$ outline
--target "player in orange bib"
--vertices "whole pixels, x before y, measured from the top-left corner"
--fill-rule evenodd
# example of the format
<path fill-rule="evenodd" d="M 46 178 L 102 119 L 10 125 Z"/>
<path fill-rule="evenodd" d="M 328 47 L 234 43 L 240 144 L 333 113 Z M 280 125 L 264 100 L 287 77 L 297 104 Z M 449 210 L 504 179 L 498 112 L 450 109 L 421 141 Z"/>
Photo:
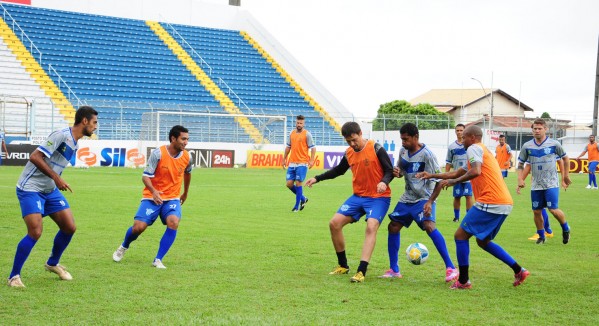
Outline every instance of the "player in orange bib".
<path fill-rule="evenodd" d="M 510 145 L 505 142 L 505 135 L 499 135 L 499 144 L 496 148 L 495 153 L 495 157 L 497 160 L 500 167 L 503 178 L 506 178 L 508 174 L 508 170 L 512 164 L 511 162 L 512 154 Z"/>
<path fill-rule="evenodd" d="M 481 142 L 483 133 L 480 127 L 472 125 L 466 128 L 463 135 L 464 146 L 467 150 L 468 166 L 455 171 L 438 174 L 431 174 L 427 172 L 421 172 L 417 176 L 425 179 L 434 178 L 443 179 L 442 184 L 445 188 L 460 182 L 471 180 L 474 196 L 476 202 L 463 219 L 454 236 L 459 269 L 459 279 L 449 288 L 454 289 L 469 289 L 473 286 L 469 280 L 469 239 L 474 235 L 478 244 L 481 248 L 511 267 L 515 274 L 514 287 L 523 283 L 530 273 L 519 265 L 504 249 L 492 241 L 500 230 L 501 226 L 513 208 L 513 201 L 506 185 L 501 176 L 499 165 L 492 154 Z M 435 192 L 439 192 L 440 188 L 435 188 Z"/>
<path fill-rule="evenodd" d="M 177 125 L 170 130 L 169 135 L 170 144 L 162 146 L 153 150 L 148 159 L 148 164 L 143 173 L 142 180 L 145 186 L 139 208 L 134 218 L 134 224 L 127 231 L 123 242 L 113 254 L 113 260 L 117 262 L 121 261 L 130 244 L 142 234 L 148 226 L 153 224 L 159 216 L 162 223 L 167 226 L 159 245 L 158 252 L 151 266 L 161 269 L 166 268 L 162 262 L 163 258 L 171 247 L 175 240 L 181 215 L 181 208 L 187 197 L 191 179 L 191 167 L 190 155 L 185 149 L 189 139 L 188 129 Z M 180 195 L 182 184 L 184 193 Z"/>
<path fill-rule="evenodd" d="M 308 169 L 313 167 L 315 160 L 316 148 L 311 133 L 304 128 L 305 124 L 305 117 L 299 114 L 296 118 L 296 129 L 290 133 L 287 145 L 284 152 L 282 165 L 283 169 L 287 168 L 286 179 L 286 185 L 295 195 L 295 204 L 291 212 L 297 212 L 303 210 L 309 199 L 303 195 L 303 188 L 302 184 L 306 177 Z"/>
<path fill-rule="evenodd" d="M 360 263 L 356 273 L 349 281 L 354 282 L 364 282 L 367 269 L 376 241 L 376 235 L 380 225 L 386 214 L 390 204 L 391 190 L 388 185 L 393 179 L 393 168 L 390 158 L 383 147 L 372 140 L 364 139 L 359 125 L 355 122 L 347 122 L 342 127 L 342 134 L 349 146 L 339 164 L 335 167 L 321 174 L 306 181 L 306 186 L 310 187 L 314 184 L 323 180 L 332 179 L 344 174 L 350 168 L 352 173 L 353 194 L 340 207 L 329 222 L 331 237 L 338 260 L 338 266 L 330 274 L 334 275 L 350 273 L 345 251 L 345 241 L 342 229 L 345 225 L 359 221 L 366 214 L 366 233 Z"/>
<path fill-rule="evenodd" d="M 586 189 L 598 189 L 596 180 L 595 171 L 599 163 L 599 144 L 595 140 L 595 136 L 590 134 L 589 139 L 589 143 L 585 147 L 583 151 L 577 158 L 578 160 L 588 152 L 588 168 L 589 180 Z"/>

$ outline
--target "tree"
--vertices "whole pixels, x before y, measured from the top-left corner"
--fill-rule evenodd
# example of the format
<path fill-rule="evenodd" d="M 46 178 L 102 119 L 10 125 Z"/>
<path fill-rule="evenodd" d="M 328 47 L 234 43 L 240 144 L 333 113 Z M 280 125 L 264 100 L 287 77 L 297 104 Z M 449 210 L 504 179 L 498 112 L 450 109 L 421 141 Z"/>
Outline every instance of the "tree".
<path fill-rule="evenodd" d="M 541 118 L 546 119 L 551 119 L 551 117 L 549 113 L 547 112 L 543 112 L 541 116 Z"/>
<path fill-rule="evenodd" d="M 373 131 L 390 130 L 399 130 L 402 125 L 409 122 L 415 123 L 420 130 L 431 129 L 441 129 L 454 128 L 455 123 L 450 115 L 440 112 L 433 106 L 427 103 L 422 103 L 415 106 L 404 100 L 396 100 L 383 104 L 381 104 L 377 113 L 377 117 L 373 122 Z"/>

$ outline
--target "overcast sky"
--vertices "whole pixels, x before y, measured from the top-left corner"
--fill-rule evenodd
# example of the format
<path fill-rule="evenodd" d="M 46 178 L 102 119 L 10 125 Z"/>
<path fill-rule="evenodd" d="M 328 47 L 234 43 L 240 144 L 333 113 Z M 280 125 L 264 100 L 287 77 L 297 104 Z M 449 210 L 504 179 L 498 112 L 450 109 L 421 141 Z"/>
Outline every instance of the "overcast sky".
<path fill-rule="evenodd" d="M 460 0 L 249 0 L 241 0 L 241 7 L 249 11 L 313 75 L 353 113 L 361 118 L 374 116 L 380 104 L 399 99 L 409 100 L 433 88 L 479 88 L 480 86 L 472 77 L 479 79 L 486 88 L 500 88 L 534 109 L 536 116 L 548 111 L 553 117 L 592 121 L 599 32 L 599 0 Z"/>

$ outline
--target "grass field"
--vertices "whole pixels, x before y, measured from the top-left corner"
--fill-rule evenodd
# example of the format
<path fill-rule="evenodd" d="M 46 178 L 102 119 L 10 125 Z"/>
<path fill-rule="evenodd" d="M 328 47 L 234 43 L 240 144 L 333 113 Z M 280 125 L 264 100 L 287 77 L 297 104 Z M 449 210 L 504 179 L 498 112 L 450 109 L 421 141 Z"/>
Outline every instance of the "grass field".
<path fill-rule="evenodd" d="M 540 247 L 527 239 L 534 231 L 529 195 L 516 196 L 514 173 L 506 179 L 515 199 L 515 208 L 495 240 L 532 274 L 522 286 L 514 288 L 512 270 L 479 248 L 471 241 L 471 278 L 473 290 L 452 292 L 444 281 L 444 266 L 430 239 L 416 227 L 402 230 L 401 253 L 410 242 L 422 242 L 432 251 L 428 262 L 420 266 L 409 265 L 402 254 L 400 263 L 404 279 L 389 280 L 376 278 L 388 268 L 386 218 L 379 232 L 377 245 L 364 284 L 349 283 L 350 275 L 332 276 L 327 274 L 337 264 L 330 238 L 327 223 L 341 203 L 351 194 L 351 174 L 318 184 L 304 192 L 311 199 L 305 210 L 298 213 L 290 212 L 295 197 L 284 186 L 284 170 L 212 169 L 194 169 L 189 198 L 185 205 L 177 239 L 164 261 L 168 269 L 159 271 L 150 266 L 165 228 L 159 223 L 149 228 L 131 247 L 121 263 L 112 262 L 111 255 L 121 242 L 137 208 L 141 192 L 141 170 L 116 168 L 67 169 L 63 175 L 75 192 L 66 194 L 75 214 L 78 230 L 62 260 L 74 277 L 73 282 L 59 281 L 56 275 L 46 272 L 43 265 L 49 254 L 57 227 L 49 218 L 45 219 L 44 232 L 21 272 L 26 289 L 0 287 L 0 324 L 273 324 L 407 324 L 494 324 L 513 325 L 536 324 L 596 324 L 599 319 L 599 244 L 597 235 L 599 230 L 599 192 L 585 189 L 587 175 L 572 175 L 574 183 L 567 192 L 561 192 L 560 207 L 565 211 L 572 229 L 572 241 L 563 246 L 560 235 Z M 15 193 L 15 185 L 22 168 L 1 166 L 0 171 L 0 275 L 8 277 L 17 244 L 26 232 Z M 437 202 L 437 226 L 446 238 L 450 253 L 456 264 L 453 233 L 458 225 L 452 222 L 451 194 L 446 190 Z M 366 226 L 361 222 L 345 227 L 348 258 L 353 272 L 358 263 Z M 392 182 L 393 195 L 392 208 L 403 191 L 403 180 Z M 552 219 L 553 229 L 561 235 L 559 225 Z M 321 172 L 309 171 L 309 177 Z"/>

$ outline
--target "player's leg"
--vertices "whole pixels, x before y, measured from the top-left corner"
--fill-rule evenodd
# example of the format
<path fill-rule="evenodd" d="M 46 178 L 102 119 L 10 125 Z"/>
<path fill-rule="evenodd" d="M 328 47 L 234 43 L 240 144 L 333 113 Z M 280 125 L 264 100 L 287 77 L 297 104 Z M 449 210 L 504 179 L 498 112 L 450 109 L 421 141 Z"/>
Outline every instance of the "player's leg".
<path fill-rule="evenodd" d="M 356 274 L 349 280 L 352 282 L 363 282 L 367 272 L 368 265 L 375 247 L 377 233 L 381 223 L 387 213 L 390 203 L 390 197 L 383 197 L 381 198 L 368 198 L 362 199 L 363 203 L 362 207 L 365 212 L 367 225 L 365 233 L 365 237 L 363 245 L 360 263 Z"/>
<path fill-rule="evenodd" d="M 330 274 L 347 274 L 349 271 L 349 266 L 347 260 L 345 249 L 345 241 L 342 229 L 346 225 L 355 221 L 352 217 L 344 215 L 340 213 L 335 213 L 329 223 L 329 227 L 331 235 L 332 242 L 337 256 L 338 261 L 338 265 Z"/>
<path fill-rule="evenodd" d="M 469 182 L 465 182 L 464 185 L 463 192 L 466 199 L 466 213 L 471 209 L 474 204 L 474 200 L 471 183 Z"/>
<path fill-rule="evenodd" d="M 393 211 L 389 216 L 390 222 L 388 225 L 388 253 L 390 265 L 390 269 L 385 272 L 381 277 L 384 278 L 388 278 L 395 277 L 400 278 L 401 276 L 399 265 L 399 258 L 398 260 L 401 234 L 400 231 L 406 225 L 409 227 L 413 220 L 409 214 L 407 214 L 409 205 L 398 201 Z"/>
<path fill-rule="evenodd" d="M 592 189 L 597 189 L 597 185 L 595 172 L 597 167 L 598 164 L 599 166 L 599 162 L 595 161 L 591 162 L 590 162 L 588 167 L 589 173 L 589 185 L 593 186 L 592 187 Z"/>
<path fill-rule="evenodd" d="M 132 226 L 128 228 L 122 242 L 113 254 L 113 260 L 116 262 L 120 262 L 123 258 L 125 253 L 129 248 L 130 244 L 138 238 L 146 229 L 150 225 L 155 221 L 160 213 L 161 205 L 157 205 L 151 200 L 142 200 L 134 217 L 134 222 Z"/>
<path fill-rule="evenodd" d="M 445 277 L 445 281 L 448 282 L 457 278 L 458 272 L 449 255 L 444 237 L 436 227 L 436 204 L 433 202 L 431 215 L 427 217 L 425 216 L 419 224 L 420 228 L 424 230 L 429 236 L 433 242 L 437 250 L 444 262 L 446 270 Z M 423 208 L 426 201 L 422 200 L 416 205 L 417 209 L 411 213 L 417 216 L 423 215 Z"/>
<path fill-rule="evenodd" d="M 543 218 L 543 225 L 545 232 L 545 236 L 551 238 L 553 237 L 553 232 L 550 226 L 549 217 L 546 209 L 543 209 L 541 213 Z"/>
<path fill-rule="evenodd" d="M 76 229 L 74 218 L 71 209 L 69 208 L 50 214 L 49 215 L 59 227 L 59 229 L 54 239 L 51 254 L 45 265 L 45 269 L 56 274 L 63 280 L 72 280 L 71 273 L 67 272 L 65 267 L 59 264 L 60 259 L 71 241 Z"/>
<path fill-rule="evenodd" d="M 296 174 L 296 168 L 294 167 L 288 167 L 286 174 L 286 185 L 289 190 L 293 193 L 296 194 L 296 188 L 295 184 Z"/>
<path fill-rule="evenodd" d="M 8 285 L 14 287 L 24 287 L 24 286 L 20 278 L 22 268 L 33 248 L 41 236 L 43 227 L 42 217 L 40 213 L 35 213 L 24 216 L 23 219 L 27 227 L 27 233 L 20 241 L 17 246 L 12 269 L 9 278 Z"/>
<path fill-rule="evenodd" d="M 463 184 L 459 183 L 453 186 L 453 207 L 454 215 L 453 222 L 458 222 L 460 219 L 461 211 L 460 213 L 461 207 L 461 198 L 463 195 Z"/>
<path fill-rule="evenodd" d="M 471 288 L 471 284 L 469 280 L 469 253 L 470 255 L 469 238 L 472 236 L 468 233 L 460 226 L 456 231 L 454 235 L 454 239 L 456 244 L 456 254 L 458 263 L 459 273 L 458 280 L 451 285 L 450 289 L 467 289 Z M 462 224 L 468 219 L 469 213 L 467 213 Z"/>
<path fill-rule="evenodd" d="M 306 201 L 307 203 L 307 199 L 303 196 L 303 188 L 302 186 L 307 174 L 308 168 L 307 166 L 298 166 L 296 169 L 295 180 L 296 198 L 296 202 L 294 208 L 297 209 L 302 210 L 304 207 Z"/>
<path fill-rule="evenodd" d="M 158 251 L 153 263 L 153 266 L 162 269 L 167 268 L 163 265 L 162 261 L 164 257 L 168 252 L 174 242 L 175 241 L 180 218 L 176 215 L 169 215 L 166 219 L 166 223 L 167 227 L 160 241 Z"/>
<path fill-rule="evenodd" d="M 570 228 L 567 221 L 564 213 L 559 207 L 559 188 L 552 188 L 545 191 L 545 196 L 547 199 L 547 203 L 548 203 L 547 207 L 549 211 L 559 222 L 562 229 L 563 239 L 563 243 L 566 244 L 570 241 Z"/>
<path fill-rule="evenodd" d="M 525 269 L 518 264 L 514 258 L 505 251 L 502 247 L 488 239 L 483 240 L 477 239 L 477 243 L 481 248 L 489 253 L 509 266 L 514 272 L 515 280 L 513 284 L 515 286 L 519 286 L 528 277 L 530 273 Z"/>
<path fill-rule="evenodd" d="M 17 189 L 16 192 L 21 208 L 21 215 L 27 228 L 27 233 L 20 241 L 17 246 L 13 263 L 13 267 L 9 276 L 8 285 L 12 287 L 24 287 L 20 277 L 21 271 L 24 264 L 36 243 L 41 236 L 43 228 L 43 223 L 42 214 L 44 213 L 45 197 L 39 193 L 35 192 L 28 192 Z"/>

